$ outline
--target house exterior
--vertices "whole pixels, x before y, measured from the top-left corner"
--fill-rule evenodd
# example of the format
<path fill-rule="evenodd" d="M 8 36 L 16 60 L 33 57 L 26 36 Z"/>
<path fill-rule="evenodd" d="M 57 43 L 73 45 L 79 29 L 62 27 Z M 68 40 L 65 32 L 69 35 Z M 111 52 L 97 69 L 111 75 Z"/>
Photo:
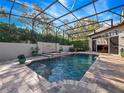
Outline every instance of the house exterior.
<path fill-rule="evenodd" d="M 124 22 L 124 7 L 123 8 L 123 9 L 121 13 L 121 14 L 123 17 L 120 18 L 120 22 Z"/>
<path fill-rule="evenodd" d="M 111 27 L 104 27 L 99 29 L 95 31 L 95 33 L 90 34 L 89 37 L 89 43 L 90 51 L 98 52 L 107 53 L 116 54 L 120 54 L 120 49 L 123 48 L 124 48 L 124 22 L 120 22 L 122 23 L 115 25 Z"/>

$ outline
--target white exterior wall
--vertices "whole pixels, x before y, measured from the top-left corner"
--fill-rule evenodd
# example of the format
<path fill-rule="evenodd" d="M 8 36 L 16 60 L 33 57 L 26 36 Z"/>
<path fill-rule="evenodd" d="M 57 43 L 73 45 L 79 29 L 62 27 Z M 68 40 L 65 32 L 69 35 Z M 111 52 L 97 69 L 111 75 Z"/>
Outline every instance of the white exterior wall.
<path fill-rule="evenodd" d="M 89 38 L 89 51 L 92 51 L 92 38 Z"/>
<path fill-rule="evenodd" d="M 39 52 L 40 53 L 44 53 L 55 52 L 59 52 L 60 47 L 64 48 L 63 49 L 63 51 L 69 51 L 69 48 L 74 46 L 70 45 L 59 45 L 59 43 L 54 43 L 40 42 L 36 43 L 38 44 L 33 44 L 19 43 L 4 43 L 0 42 L 0 61 L 9 60 L 9 59 L 13 59 L 17 58 L 18 55 L 23 54 L 27 57 L 28 57 L 32 55 L 31 51 L 32 52 L 31 48 L 33 47 L 34 48 L 38 47 L 40 49 Z"/>
<path fill-rule="evenodd" d="M 40 49 L 39 52 L 40 53 L 45 53 L 54 52 L 58 52 L 59 50 L 59 44 L 57 43 L 52 43 L 42 42 L 38 42 L 38 48 Z"/>
<path fill-rule="evenodd" d="M 70 48 L 73 48 L 73 45 L 60 45 L 60 48 L 62 48 L 64 52 L 68 52 Z"/>
<path fill-rule="evenodd" d="M 118 50 L 119 48 L 118 52 L 119 52 L 118 54 L 120 54 L 120 51 L 121 48 L 124 48 L 124 25 L 114 28 L 111 29 L 107 31 L 102 33 L 102 32 L 99 34 L 94 35 L 89 38 L 91 39 L 98 36 L 102 35 L 106 33 L 116 31 L 114 30 L 118 31 L 119 41 L 119 46 Z M 110 53 L 110 46 L 108 46 L 108 53 Z M 110 45 L 110 41 L 108 39 L 108 45 Z M 93 46 L 90 44 L 93 44 L 89 41 L 90 46 Z M 109 38 L 110 38 L 110 37 L 109 36 Z"/>
<path fill-rule="evenodd" d="M 42 42 L 38 42 L 38 48 L 40 49 L 39 53 L 44 53 L 55 52 L 59 52 L 59 49 L 62 48 L 64 49 L 62 50 L 68 52 L 71 47 L 73 47 L 73 45 L 59 45 L 59 43 L 52 43 Z"/>
<path fill-rule="evenodd" d="M 5 60 L 17 58 L 18 55 L 23 54 L 26 56 L 31 56 L 31 47 L 36 47 L 36 44 L 31 44 L 17 43 L 0 43 L 0 61 L 3 60 Z"/>
<path fill-rule="evenodd" d="M 108 53 L 110 53 L 110 38 L 108 38 Z"/>
<path fill-rule="evenodd" d="M 123 30 L 120 34 L 119 32 L 119 55 L 120 53 L 120 49 L 123 48 L 124 48 L 124 28 Z"/>

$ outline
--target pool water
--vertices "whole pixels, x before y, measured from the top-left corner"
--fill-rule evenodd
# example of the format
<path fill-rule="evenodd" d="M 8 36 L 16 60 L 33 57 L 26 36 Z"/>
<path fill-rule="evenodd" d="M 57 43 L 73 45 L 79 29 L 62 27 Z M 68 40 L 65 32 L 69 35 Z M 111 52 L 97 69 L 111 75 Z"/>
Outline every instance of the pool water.
<path fill-rule="evenodd" d="M 91 65 L 96 59 L 96 55 L 82 54 L 72 54 L 74 55 L 70 55 L 62 57 L 50 59 L 38 61 L 37 62 L 33 62 L 27 66 L 30 68 L 40 75 L 47 79 L 50 83 L 51 82 L 67 79 L 76 80 L 80 80 L 83 76 L 87 70 L 88 70 Z"/>

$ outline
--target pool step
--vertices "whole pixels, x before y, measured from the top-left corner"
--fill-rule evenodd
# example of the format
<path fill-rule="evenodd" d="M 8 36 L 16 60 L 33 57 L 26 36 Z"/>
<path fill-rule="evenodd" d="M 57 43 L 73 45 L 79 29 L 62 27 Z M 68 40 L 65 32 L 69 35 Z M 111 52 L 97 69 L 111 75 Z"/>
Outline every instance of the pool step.
<path fill-rule="evenodd" d="M 47 89 L 48 93 L 95 93 L 96 87 L 95 83 L 94 85 L 92 84 L 90 84 L 86 82 L 82 81 L 68 80 L 63 80 L 65 81 L 60 81 L 51 83 L 51 85 L 48 89 L 48 87 L 46 87 L 48 90 Z"/>

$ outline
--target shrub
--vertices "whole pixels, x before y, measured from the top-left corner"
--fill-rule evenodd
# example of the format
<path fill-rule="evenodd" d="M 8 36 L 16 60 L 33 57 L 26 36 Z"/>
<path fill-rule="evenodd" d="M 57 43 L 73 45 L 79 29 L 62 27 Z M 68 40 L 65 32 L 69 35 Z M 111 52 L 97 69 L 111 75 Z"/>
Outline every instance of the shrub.
<path fill-rule="evenodd" d="M 89 47 L 88 40 L 84 40 L 80 41 L 72 41 L 72 43 L 74 46 L 74 50 L 79 51 L 88 51 L 89 49 Z"/>
<path fill-rule="evenodd" d="M 63 50 L 62 46 L 61 48 L 60 46 L 59 52 L 62 52 Z"/>
<path fill-rule="evenodd" d="M 38 47 L 34 48 L 33 47 L 31 48 L 32 52 L 32 56 L 37 56 L 38 55 L 38 51 L 39 51 Z"/>
<path fill-rule="evenodd" d="M 124 48 L 121 48 L 120 53 L 121 51 L 121 56 L 124 57 Z"/>
<path fill-rule="evenodd" d="M 71 48 L 69 48 L 69 52 L 74 52 L 75 51 L 73 47 Z"/>

